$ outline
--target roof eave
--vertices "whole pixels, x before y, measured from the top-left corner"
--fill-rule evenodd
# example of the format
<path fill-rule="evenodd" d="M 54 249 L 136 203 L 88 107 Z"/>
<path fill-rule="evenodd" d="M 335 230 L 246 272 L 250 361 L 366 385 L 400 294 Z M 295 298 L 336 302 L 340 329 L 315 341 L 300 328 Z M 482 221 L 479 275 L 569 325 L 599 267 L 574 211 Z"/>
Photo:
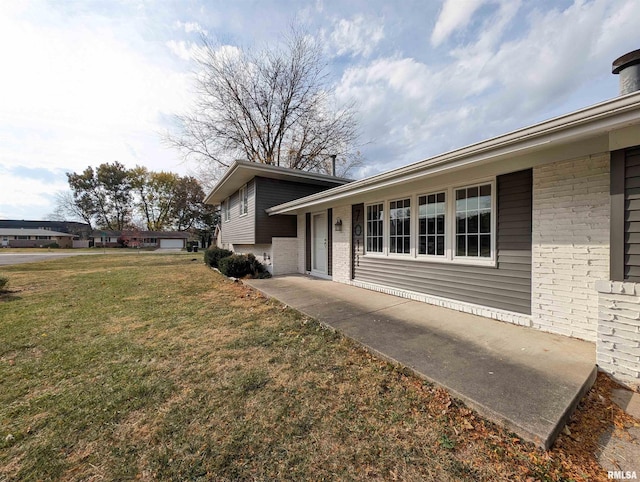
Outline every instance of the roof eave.
<path fill-rule="evenodd" d="M 334 201 L 382 187 L 430 175 L 443 170 L 467 164 L 472 164 L 490 159 L 540 148 L 547 144 L 578 136 L 583 136 L 605 132 L 616 126 L 614 120 L 618 117 L 622 118 L 616 123 L 640 122 L 640 92 L 623 96 L 499 136 L 421 161 L 329 190 L 272 207 L 266 210 L 268 214 L 292 214 L 297 210 L 307 208 L 321 203 Z M 625 119 L 623 114 L 634 111 L 633 119 Z M 608 125 L 607 120 L 614 125 Z"/>
<path fill-rule="evenodd" d="M 225 172 L 209 194 L 204 199 L 205 204 L 219 204 L 226 199 L 227 195 L 220 195 L 221 191 L 225 188 L 227 184 L 239 170 L 245 169 L 254 172 L 256 177 L 261 174 L 265 174 L 269 177 L 276 173 L 282 177 L 289 178 L 293 181 L 298 180 L 304 182 L 304 181 L 325 182 L 337 184 L 345 184 L 353 181 L 350 179 L 305 171 L 290 169 L 278 166 L 274 166 L 248 161 L 236 160 Z M 233 191 L 237 190 L 240 186 L 235 186 Z"/>

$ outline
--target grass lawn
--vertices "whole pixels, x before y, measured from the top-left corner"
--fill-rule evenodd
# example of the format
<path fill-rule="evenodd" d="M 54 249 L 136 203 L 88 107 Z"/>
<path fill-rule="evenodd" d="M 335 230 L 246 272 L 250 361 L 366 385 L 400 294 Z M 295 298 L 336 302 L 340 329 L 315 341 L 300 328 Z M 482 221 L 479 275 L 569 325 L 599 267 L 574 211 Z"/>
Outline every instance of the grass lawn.
<path fill-rule="evenodd" d="M 177 254 L 84 256 L 0 268 L 0 274 L 10 278 L 6 293 L 0 294 L 0 480 L 276 480 L 606 480 L 606 473 L 595 463 L 596 438 L 610 423 L 627 423 L 609 400 L 610 380 L 601 376 L 569 427 L 550 452 L 544 452 L 486 421 L 443 391 L 369 354 L 350 341 L 291 310 L 217 274 L 202 263 L 202 254 Z"/>

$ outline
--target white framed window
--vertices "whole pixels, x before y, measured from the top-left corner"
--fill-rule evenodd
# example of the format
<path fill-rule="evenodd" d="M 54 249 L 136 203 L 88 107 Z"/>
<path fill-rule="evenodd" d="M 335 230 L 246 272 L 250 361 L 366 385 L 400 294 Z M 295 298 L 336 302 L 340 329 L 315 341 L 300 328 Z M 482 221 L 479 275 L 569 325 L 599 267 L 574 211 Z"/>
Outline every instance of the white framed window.
<path fill-rule="evenodd" d="M 245 185 L 240 188 L 239 193 L 239 199 L 240 215 L 246 215 L 248 212 L 248 191 L 246 183 Z"/>
<path fill-rule="evenodd" d="M 418 214 L 417 255 L 441 256 L 445 256 L 446 252 L 446 192 L 440 192 L 418 196 Z"/>
<path fill-rule="evenodd" d="M 384 203 L 376 203 L 366 206 L 366 248 L 365 253 L 383 253 L 384 227 Z"/>
<path fill-rule="evenodd" d="M 223 203 L 223 220 L 227 223 L 230 219 L 230 198 L 227 198 Z"/>
<path fill-rule="evenodd" d="M 389 253 L 398 254 L 409 254 L 411 251 L 411 198 L 389 201 Z"/>
<path fill-rule="evenodd" d="M 494 183 L 484 183 L 476 185 L 462 187 L 454 189 L 455 203 L 455 225 L 454 258 L 479 259 L 494 259 L 495 230 Z"/>

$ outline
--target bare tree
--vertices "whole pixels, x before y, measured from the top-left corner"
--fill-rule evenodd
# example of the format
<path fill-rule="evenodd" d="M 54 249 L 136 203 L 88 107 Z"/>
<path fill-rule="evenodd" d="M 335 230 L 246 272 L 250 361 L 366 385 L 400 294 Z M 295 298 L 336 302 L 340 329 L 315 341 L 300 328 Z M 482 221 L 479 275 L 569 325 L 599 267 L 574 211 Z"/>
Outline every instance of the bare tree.
<path fill-rule="evenodd" d="M 62 191 L 55 194 L 55 210 L 46 217 L 50 220 L 61 221 L 78 220 L 86 223 L 90 226 L 90 230 L 94 228 L 94 220 L 95 210 L 91 204 L 86 202 L 88 200 L 82 198 L 74 199 L 74 194 L 70 191 Z"/>
<path fill-rule="evenodd" d="M 188 157 L 195 157 L 216 174 L 238 158 L 256 162 L 318 172 L 330 172 L 329 156 L 338 156 L 338 173 L 343 175 L 361 161 L 356 146 L 358 133 L 354 104 L 336 107 L 331 94 L 321 47 L 314 39 L 294 30 L 291 35 L 277 47 L 256 51 L 244 51 L 237 48 L 216 45 L 203 36 L 201 49 L 196 59 L 200 69 L 196 77 L 196 102 L 191 112 L 177 117 L 181 127 L 180 134 L 166 136 L 169 144 L 180 149 Z"/>

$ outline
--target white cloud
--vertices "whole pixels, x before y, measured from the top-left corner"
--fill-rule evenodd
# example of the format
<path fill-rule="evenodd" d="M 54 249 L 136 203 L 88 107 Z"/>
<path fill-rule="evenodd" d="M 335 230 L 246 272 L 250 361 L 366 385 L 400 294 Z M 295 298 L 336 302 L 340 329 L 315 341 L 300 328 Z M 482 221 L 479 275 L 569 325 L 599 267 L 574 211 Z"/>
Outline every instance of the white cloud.
<path fill-rule="evenodd" d="M 345 19 L 335 20 L 333 30 L 330 35 L 330 41 L 335 51 L 336 55 L 347 55 L 356 56 L 358 55 L 366 57 L 370 56 L 376 47 L 384 38 L 384 27 L 382 21 L 379 19 L 366 18 L 361 15 L 357 15 L 350 20 Z"/>
<path fill-rule="evenodd" d="M 177 20 L 175 24 L 177 28 L 182 29 L 187 33 L 200 33 L 206 35 L 208 34 L 208 31 L 202 27 L 199 23 L 195 22 L 184 22 Z"/>
<path fill-rule="evenodd" d="M 443 42 L 455 31 L 466 27 L 470 21 L 473 15 L 481 6 L 485 4 L 489 0 L 445 0 L 442 8 L 431 36 L 431 42 L 433 46 L 437 47 Z"/>
<path fill-rule="evenodd" d="M 183 60 L 190 61 L 198 57 L 202 52 L 202 48 L 197 44 L 193 42 L 181 40 L 168 40 L 165 44 L 173 54 L 177 56 Z"/>
<path fill-rule="evenodd" d="M 521 2 L 500 2 L 497 7 L 477 20 L 480 26 L 467 33 L 464 43 L 454 43 L 447 61 L 432 65 L 423 59 L 398 57 L 378 59 L 347 69 L 335 90 L 341 99 L 355 98 L 361 110 L 364 141 L 373 141 L 370 152 L 391 157 L 380 158 L 376 171 L 404 164 L 488 138 L 568 111 L 565 104 L 570 96 L 596 78 L 609 79 L 611 60 L 640 45 L 640 32 L 634 22 L 640 15 L 640 2 L 633 0 L 577 0 L 567 8 L 542 11 Z M 448 28 L 441 27 L 439 40 L 469 22 L 469 17 L 449 11 L 442 14 L 441 19 Z M 527 16 L 520 15 L 517 28 L 513 27 L 515 19 L 525 7 L 529 8 Z M 598 101 L 618 94 L 613 91 Z M 469 42 L 469 32 L 477 32 L 474 37 Z M 471 3 L 476 10 L 481 2 Z M 574 109 L 588 105 L 579 103 Z"/>

